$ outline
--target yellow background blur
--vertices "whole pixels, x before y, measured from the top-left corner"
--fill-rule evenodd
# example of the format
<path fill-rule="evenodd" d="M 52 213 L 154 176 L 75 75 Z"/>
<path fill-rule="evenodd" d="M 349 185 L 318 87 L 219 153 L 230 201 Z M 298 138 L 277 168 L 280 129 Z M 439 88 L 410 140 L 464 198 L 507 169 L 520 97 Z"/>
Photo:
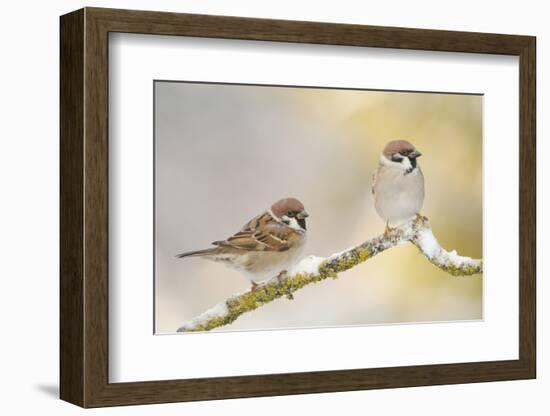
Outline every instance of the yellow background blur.
<path fill-rule="evenodd" d="M 209 247 L 211 241 L 227 238 L 255 215 L 265 210 L 277 199 L 289 196 L 300 198 L 309 213 L 308 242 L 304 255 L 326 256 L 360 243 L 383 232 L 384 224 L 375 212 L 370 187 L 372 174 L 377 166 L 380 152 L 387 141 L 397 138 L 410 140 L 424 155 L 418 160 L 426 177 L 426 197 L 422 214 L 429 217 L 435 235 L 446 249 L 477 258 L 482 258 L 482 97 L 477 95 L 347 90 L 160 82 L 155 82 L 156 218 L 155 322 L 157 333 L 173 333 L 178 326 L 231 295 L 249 289 L 249 284 L 239 273 L 219 264 L 200 259 L 175 259 L 175 255 L 181 252 Z M 453 277 L 431 265 L 411 244 L 389 250 L 332 280 L 309 286 L 297 292 L 294 300 L 280 299 L 243 316 L 231 325 L 217 330 L 263 329 L 482 319 L 482 276 Z"/>

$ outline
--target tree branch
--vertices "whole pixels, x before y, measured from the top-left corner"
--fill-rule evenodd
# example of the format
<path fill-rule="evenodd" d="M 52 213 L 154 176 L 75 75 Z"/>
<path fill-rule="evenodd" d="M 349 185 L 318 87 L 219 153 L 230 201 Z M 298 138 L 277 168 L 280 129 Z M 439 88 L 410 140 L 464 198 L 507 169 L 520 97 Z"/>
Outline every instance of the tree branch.
<path fill-rule="evenodd" d="M 482 260 L 459 256 L 454 250 L 450 252 L 443 249 L 434 236 L 428 221 L 425 217 L 418 217 L 413 220 L 384 234 L 366 241 L 357 246 L 326 258 L 311 256 L 305 258 L 290 270 L 281 278 L 274 278 L 263 284 L 254 290 L 249 290 L 243 293 L 234 295 L 182 325 L 177 332 L 206 331 L 219 327 L 230 324 L 243 314 L 254 310 L 263 305 L 281 297 L 293 298 L 292 294 L 307 285 L 331 278 L 336 279 L 339 273 L 346 271 L 388 249 L 409 242 L 415 245 L 424 256 L 433 264 L 453 276 L 469 276 L 483 272 Z"/>

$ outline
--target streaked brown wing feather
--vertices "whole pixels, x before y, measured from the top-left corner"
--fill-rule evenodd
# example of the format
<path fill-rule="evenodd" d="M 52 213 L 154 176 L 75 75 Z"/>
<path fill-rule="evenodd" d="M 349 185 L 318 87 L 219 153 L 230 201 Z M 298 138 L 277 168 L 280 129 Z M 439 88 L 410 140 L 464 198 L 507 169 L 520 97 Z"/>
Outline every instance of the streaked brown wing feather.
<path fill-rule="evenodd" d="M 254 218 L 250 221 L 237 233 L 225 240 L 213 242 L 214 245 L 256 251 L 284 251 L 290 248 L 291 241 L 288 240 L 288 231 L 282 227 L 272 218 L 270 214 L 266 212 Z"/>

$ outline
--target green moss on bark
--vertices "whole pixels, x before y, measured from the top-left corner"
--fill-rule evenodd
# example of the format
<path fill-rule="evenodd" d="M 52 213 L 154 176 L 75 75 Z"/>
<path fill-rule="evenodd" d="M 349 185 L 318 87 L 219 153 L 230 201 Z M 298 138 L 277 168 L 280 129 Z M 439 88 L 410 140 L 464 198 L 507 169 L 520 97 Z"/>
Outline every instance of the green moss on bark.
<path fill-rule="evenodd" d="M 450 264 L 443 264 L 429 257 L 424 253 L 416 238 L 419 231 L 429 229 L 429 223 L 424 216 L 398 229 L 392 229 L 388 233 L 372 239 L 344 253 L 327 259 L 320 264 L 317 273 L 300 273 L 290 276 L 284 276 L 280 279 L 275 278 L 251 291 L 230 298 L 225 302 L 226 312 L 220 316 L 204 316 L 203 323 L 200 316 L 179 330 L 187 332 L 196 331 L 206 331 L 230 324 L 243 314 L 256 309 L 267 303 L 282 297 L 293 299 L 293 293 L 310 284 L 319 282 L 328 278 L 337 279 L 339 274 L 364 262 L 387 249 L 408 241 L 416 245 L 431 263 L 454 276 L 467 276 L 482 273 L 483 269 L 481 260 L 479 266 L 467 264 L 460 265 Z"/>

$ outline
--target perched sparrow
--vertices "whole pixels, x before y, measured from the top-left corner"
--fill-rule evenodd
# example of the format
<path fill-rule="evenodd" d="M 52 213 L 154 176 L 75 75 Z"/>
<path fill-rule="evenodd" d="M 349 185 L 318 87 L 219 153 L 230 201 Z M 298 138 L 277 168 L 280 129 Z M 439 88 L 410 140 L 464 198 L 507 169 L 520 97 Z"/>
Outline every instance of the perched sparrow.
<path fill-rule="evenodd" d="M 207 259 L 226 264 L 244 274 L 251 283 L 253 290 L 260 283 L 273 277 L 282 275 L 287 269 L 297 261 L 306 240 L 306 223 L 305 219 L 308 215 L 301 202 L 293 198 L 285 198 L 274 203 L 269 210 L 253 218 L 238 232 L 225 240 L 212 242 L 216 247 L 183 253 L 175 256 L 179 258 L 188 257 L 203 257 Z"/>
<path fill-rule="evenodd" d="M 386 234 L 389 230 L 389 224 L 399 224 L 419 214 L 423 204 L 424 196 L 424 177 L 416 159 L 421 155 L 412 144 L 404 140 L 395 140 L 387 143 L 380 156 L 379 165 L 373 177 L 372 190 L 376 210 L 379 215 L 386 223 Z"/>

